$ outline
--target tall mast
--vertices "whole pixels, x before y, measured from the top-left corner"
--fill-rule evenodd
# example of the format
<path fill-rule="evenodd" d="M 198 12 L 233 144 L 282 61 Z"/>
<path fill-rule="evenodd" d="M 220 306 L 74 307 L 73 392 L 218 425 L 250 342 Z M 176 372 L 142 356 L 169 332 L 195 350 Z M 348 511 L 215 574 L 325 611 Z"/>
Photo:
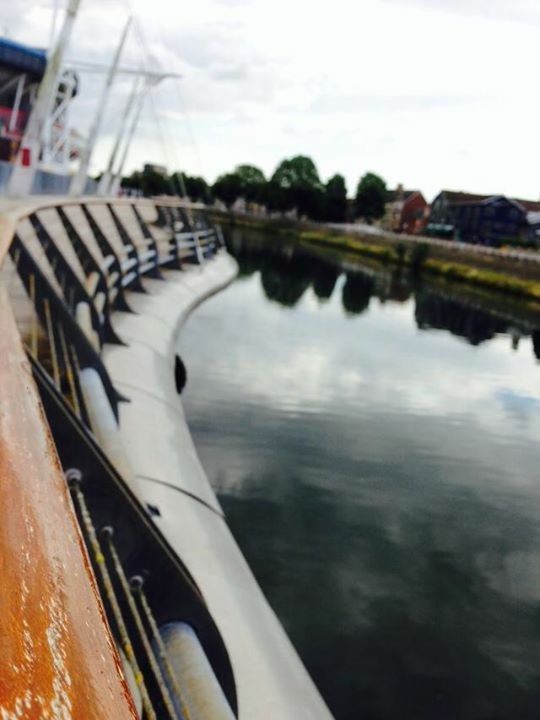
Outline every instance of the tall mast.
<path fill-rule="evenodd" d="M 129 119 L 132 114 L 140 87 L 140 79 L 138 75 L 136 77 L 122 117 L 122 121 L 117 134 L 114 146 L 109 158 L 108 165 L 99 183 L 98 194 L 103 195 L 107 195 L 110 190 L 114 168 L 116 164 L 119 150 L 124 138 L 127 127 L 128 127 Z"/>
<path fill-rule="evenodd" d="M 70 195 L 79 195 L 83 193 L 85 187 L 89 165 L 94 148 L 100 129 L 104 114 L 106 104 L 108 100 L 111 88 L 117 72 L 119 62 L 125 43 L 130 26 L 133 18 L 129 17 L 123 32 L 112 63 L 109 69 L 98 106 L 89 133 L 88 138 L 81 155 L 79 167 L 77 172 L 72 181 L 70 191 Z"/>
<path fill-rule="evenodd" d="M 133 116 L 131 125 L 129 129 L 127 137 L 118 169 L 114 175 L 110 187 L 110 193 L 114 195 L 117 193 L 121 180 L 124 167 L 126 162 L 130 147 L 132 141 L 138 124 L 143 107 L 145 98 L 151 84 L 151 80 L 147 75 L 138 99 L 138 103 Z"/>
<path fill-rule="evenodd" d="M 9 196 L 25 195 L 31 192 L 37 164 L 39 160 L 45 123 L 52 110 L 57 92 L 64 56 L 69 43 L 76 18 L 82 0 L 69 0 L 63 25 L 60 32 L 56 46 L 48 59 L 44 76 L 40 84 L 36 100 L 29 117 L 19 152 L 19 161 L 13 167 L 11 177 L 7 188 Z M 23 149 L 28 151 L 30 163 L 29 167 L 22 167 L 21 160 Z"/>
<path fill-rule="evenodd" d="M 51 26 L 50 43 L 48 44 L 52 47 L 55 39 L 56 33 L 57 20 L 59 8 L 59 0 L 54 0 L 53 11 Z"/>

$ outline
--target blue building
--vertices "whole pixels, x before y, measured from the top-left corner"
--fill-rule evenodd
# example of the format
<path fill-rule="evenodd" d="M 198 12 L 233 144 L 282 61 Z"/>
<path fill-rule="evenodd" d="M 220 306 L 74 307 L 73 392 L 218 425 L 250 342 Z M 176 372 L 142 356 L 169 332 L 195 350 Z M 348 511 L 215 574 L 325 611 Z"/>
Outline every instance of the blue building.
<path fill-rule="evenodd" d="M 490 196 L 442 190 L 432 203 L 429 220 L 426 229 L 428 235 L 451 238 L 464 242 L 482 244 L 496 247 L 507 244 L 526 243 L 529 238 L 529 229 L 528 214 L 535 210 L 540 210 L 540 202 L 511 199 L 501 195 Z"/>

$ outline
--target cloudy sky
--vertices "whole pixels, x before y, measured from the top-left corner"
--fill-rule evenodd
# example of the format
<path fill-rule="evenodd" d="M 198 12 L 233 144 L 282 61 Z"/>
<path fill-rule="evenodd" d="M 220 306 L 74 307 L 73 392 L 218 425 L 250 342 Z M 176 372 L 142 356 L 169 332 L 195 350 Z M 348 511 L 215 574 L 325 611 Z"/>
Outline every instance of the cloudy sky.
<path fill-rule="evenodd" d="M 83 0 L 70 55 L 109 62 L 129 11 L 137 16 L 138 29 L 132 33 L 124 58 L 125 65 L 159 66 L 182 74 L 182 81 L 166 80 L 146 105 L 137 141 L 129 158 L 130 169 L 148 160 L 203 174 L 210 180 L 239 163 L 254 163 L 270 174 L 282 158 L 300 153 L 313 157 L 323 179 L 342 171 L 352 192 L 360 175 L 370 169 L 382 175 L 390 186 L 399 182 L 422 189 L 430 200 L 441 187 L 532 198 L 540 197 L 538 129 L 540 122 L 540 99 L 537 76 L 540 65 L 540 3 L 536 0 L 339 0 L 321 4 L 303 0 L 199 0 L 195 3 L 169 0 Z M 46 45 L 50 35 L 52 0 L 18 0 L 10 10 L 3 2 L 0 11 L 0 32 L 19 40 Z M 95 172 L 102 167 L 118 125 L 131 82 L 119 80 L 104 122 L 103 136 L 92 163 Z M 74 118 L 83 131 L 88 125 L 101 79 L 84 75 Z"/>

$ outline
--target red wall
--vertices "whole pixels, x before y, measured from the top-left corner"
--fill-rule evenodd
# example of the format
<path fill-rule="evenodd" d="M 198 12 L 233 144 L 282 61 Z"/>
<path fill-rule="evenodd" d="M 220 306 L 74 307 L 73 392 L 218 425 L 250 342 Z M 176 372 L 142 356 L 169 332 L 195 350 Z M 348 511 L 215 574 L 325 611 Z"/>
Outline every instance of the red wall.
<path fill-rule="evenodd" d="M 427 220 L 426 213 L 428 206 L 426 201 L 422 195 L 419 193 L 413 195 L 405 201 L 401 216 L 400 227 L 401 231 L 410 234 L 420 233 L 423 229 Z"/>

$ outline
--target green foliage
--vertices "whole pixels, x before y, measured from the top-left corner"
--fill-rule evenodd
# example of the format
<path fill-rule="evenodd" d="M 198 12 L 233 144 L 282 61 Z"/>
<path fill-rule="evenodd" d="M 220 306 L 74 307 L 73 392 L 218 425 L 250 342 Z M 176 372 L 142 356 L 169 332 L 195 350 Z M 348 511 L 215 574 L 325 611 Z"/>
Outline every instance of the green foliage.
<path fill-rule="evenodd" d="M 323 188 L 315 165 L 312 159 L 306 156 L 299 155 L 292 158 L 282 161 L 270 179 L 281 187 L 293 189 L 298 188 Z"/>
<path fill-rule="evenodd" d="M 354 252 L 374 258 L 382 262 L 395 261 L 395 254 L 394 249 L 388 246 L 376 245 L 354 236 L 333 233 L 328 230 L 323 230 L 319 231 L 303 231 L 298 234 L 302 241 L 318 243 L 325 245 L 332 245 L 340 249 Z"/>
<path fill-rule="evenodd" d="M 289 228 L 281 226 L 283 221 L 257 218 L 232 218 L 224 216 L 222 220 L 232 222 L 237 225 L 260 229 L 271 229 L 273 234 L 303 243 L 315 243 L 330 248 L 356 253 L 384 263 L 396 262 L 397 245 L 376 245 L 369 236 L 349 235 L 323 228 L 315 230 L 299 230 L 292 222 Z M 476 287 L 492 290 L 540 302 L 540 281 L 518 277 L 508 272 L 477 267 L 472 264 L 444 260 L 428 256 L 425 249 L 416 251 L 419 256 L 424 256 L 420 264 L 425 271 L 451 281 L 465 282 Z M 345 290 L 345 305 L 349 312 L 358 312 L 365 303 L 368 293 L 363 294 L 364 300 L 359 300 L 363 290 L 354 283 Z M 412 262 L 412 257 L 405 257 L 405 262 Z M 427 244 L 419 243 L 416 247 Z M 474 257 L 469 260 L 474 264 Z"/>
<path fill-rule="evenodd" d="M 386 193 L 386 185 L 383 179 L 374 173 L 368 172 L 360 179 L 357 189 L 355 202 L 357 215 L 364 218 L 369 222 L 382 217 L 385 211 Z"/>
<path fill-rule="evenodd" d="M 221 175 L 214 184 L 212 190 L 214 195 L 223 202 L 229 209 L 233 204 L 242 194 L 242 182 L 240 176 L 234 172 Z"/>
<path fill-rule="evenodd" d="M 410 265 L 412 273 L 419 273 L 422 267 L 426 262 L 429 255 L 430 249 L 428 243 L 417 243 L 413 248 L 410 257 Z"/>
<path fill-rule="evenodd" d="M 183 176 L 186 193 L 191 200 L 195 202 L 211 203 L 212 199 L 212 193 L 206 181 L 201 176 L 191 176 L 184 174 Z M 174 186 L 178 187 L 177 182 Z"/>
<path fill-rule="evenodd" d="M 155 170 L 151 165 L 145 165 L 143 170 L 140 174 L 141 189 L 145 197 L 164 195 L 169 195 L 173 194 L 173 191 L 170 179 L 167 174 L 164 174 Z"/>
<path fill-rule="evenodd" d="M 345 222 L 347 211 L 347 191 L 344 177 L 340 174 L 336 174 L 327 181 L 325 188 L 325 197 L 324 220 L 336 223 Z"/>
<path fill-rule="evenodd" d="M 135 171 L 130 176 L 122 178 L 121 183 L 122 188 L 142 191 L 145 196 L 168 195 L 172 194 L 171 186 L 171 182 L 168 176 L 158 172 L 149 165 L 146 165 L 142 171 Z"/>
<path fill-rule="evenodd" d="M 274 211 L 285 212 L 292 209 L 295 205 L 294 196 L 290 189 L 281 186 L 273 178 L 267 183 L 266 190 L 266 203 L 269 210 Z"/>
<path fill-rule="evenodd" d="M 139 171 L 134 171 L 131 175 L 126 177 L 122 178 L 121 183 L 121 187 L 126 189 L 135 190 L 142 190 L 142 173 Z"/>
<path fill-rule="evenodd" d="M 266 179 L 263 172 L 255 166 L 247 164 L 243 164 L 236 167 L 234 173 L 239 177 L 242 190 L 241 194 L 247 202 L 253 202 L 264 203 L 265 197 Z"/>
<path fill-rule="evenodd" d="M 313 219 L 322 219 L 324 212 L 324 190 L 315 165 L 312 159 L 306 156 L 299 155 L 281 162 L 270 180 L 268 200 L 271 208 L 283 211 L 296 207 L 300 216 L 305 215 Z"/>
<path fill-rule="evenodd" d="M 465 282 L 514 295 L 530 297 L 540 301 L 540 282 L 532 280 L 524 279 L 487 269 L 474 267 L 456 262 L 447 262 L 436 259 L 428 259 L 425 264 L 426 269 L 449 280 L 456 280 Z"/>

